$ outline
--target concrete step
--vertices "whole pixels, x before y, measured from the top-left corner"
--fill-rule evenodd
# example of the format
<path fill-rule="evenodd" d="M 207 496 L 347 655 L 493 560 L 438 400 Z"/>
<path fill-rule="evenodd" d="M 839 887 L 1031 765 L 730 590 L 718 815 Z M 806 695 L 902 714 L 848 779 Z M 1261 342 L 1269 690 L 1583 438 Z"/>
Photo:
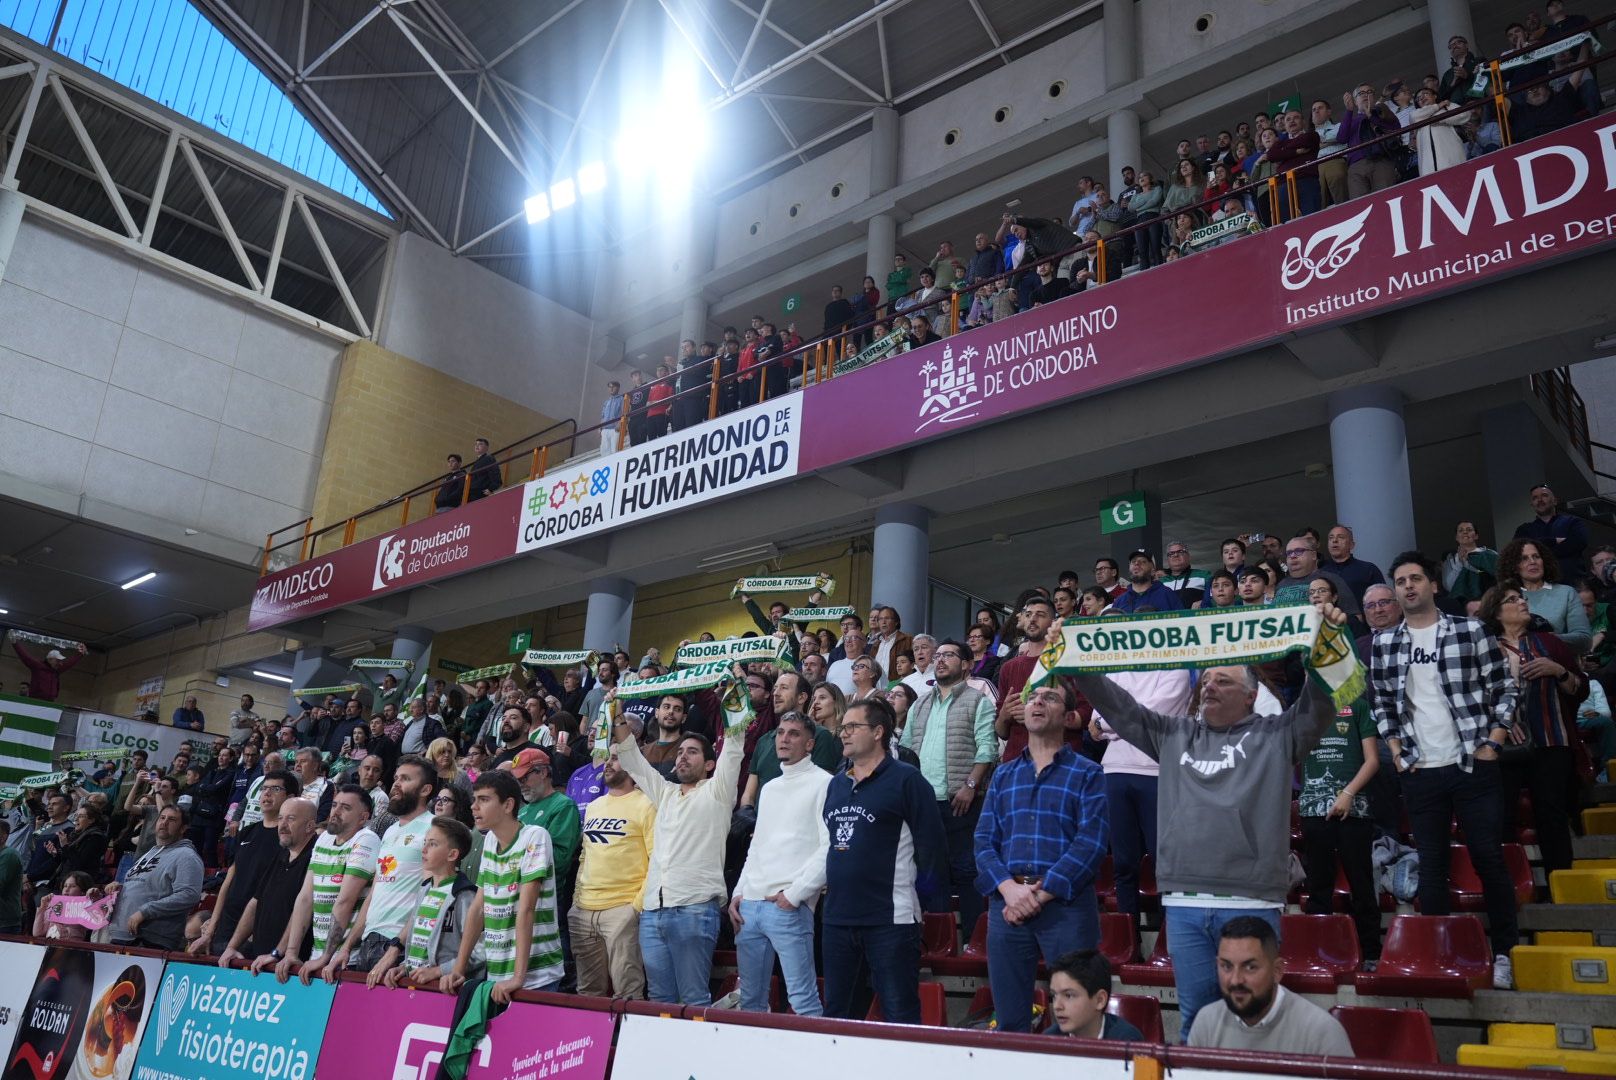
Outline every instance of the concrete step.
<path fill-rule="evenodd" d="M 1592 835 L 1581 837 L 1573 837 L 1573 848 L 1574 858 L 1586 859 L 1601 858 L 1616 858 L 1616 835 Z"/>
<path fill-rule="evenodd" d="M 1522 931 L 1551 930 L 1592 931 L 1598 940 L 1601 935 L 1616 934 L 1616 904 L 1552 904 L 1534 903 L 1525 905 L 1519 910 L 1518 921 Z"/>

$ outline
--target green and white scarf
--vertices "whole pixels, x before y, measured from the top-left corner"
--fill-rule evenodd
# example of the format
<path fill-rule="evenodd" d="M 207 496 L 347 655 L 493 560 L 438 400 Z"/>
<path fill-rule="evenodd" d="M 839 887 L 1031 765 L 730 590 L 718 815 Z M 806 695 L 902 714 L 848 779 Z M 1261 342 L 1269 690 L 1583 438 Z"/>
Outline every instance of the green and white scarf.
<path fill-rule="evenodd" d="M 615 695 L 617 699 L 634 699 L 660 696 L 667 694 L 683 694 L 715 687 L 731 676 L 731 663 L 727 661 L 716 661 L 691 665 L 663 675 L 645 679 L 625 678 L 619 683 Z"/>
<path fill-rule="evenodd" d="M 524 654 L 520 664 L 527 667 L 542 667 L 571 668 L 583 665 L 594 671 L 599 661 L 599 653 L 594 650 L 551 650 L 529 649 Z"/>
<path fill-rule="evenodd" d="M 357 682 L 332 686 L 296 688 L 291 691 L 294 697 L 311 696 L 321 696 L 357 693 L 362 688 Z"/>
<path fill-rule="evenodd" d="M 855 613 L 852 606 L 834 607 L 799 608 L 790 610 L 786 615 L 782 617 L 782 621 L 788 621 L 797 626 L 802 626 L 814 621 L 833 622 Z"/>
<path fill-rule="evenodd" d="M 80 761 L 112 761 L 121 760 L 128 757 L 132 751 L 127 747 L 109 748 L 99 750 L 89 750 L 65 752 L 56 755 L 57 763 L 66 763 Z"/>
<path fill-rule="evenodd" d="M 680 647 L 675 654 L 674 665 L 680 667 L 720 662 L 729 663 L 769 662 L 779 667 L 787 665 L 786 654 L 789 644 L 784 637 L 738 637 L 705 642 L 690 642 Z"/>
<path fill-rule="evenodd" d="M 349 663 L 350 670 L 389 670 L 402 669 L 409 673 L 414 670 L 414 662 L 406 659 L 378 658 L 356 658 Z"/>
<path fill-rule="evenodd" d="M 1307 605 L 1270 608 L 1232 608 L 1073 619 L 1065 622 L 1040 655 L 1026 685 L 1026 693 L 1051 681 L 1056 675 L 1245 665 L 1269 662 L 1293 653 L 1307 654 L 1310 674 L 1332 697 L 1338 708 L 1347 706 L 1366 690 L 1366 677 L 1346 628 L 1324 623 L 1316 609 Z"/>
<path fill-rule="evenodd" d="M 859 352 L 835 363 L 833 369 L 833 376 L 839 376 L 885 358 L 901 346 L 907 335 L 906 329 L 898 329 L 890 332 L 887 336 L 877 339 Z"/>
<path fill-rule="evenodd" d="M 472 684 L 481 679 L 495 680 L 503 678 L 511 674 L 515 669 L 515 665 L 507 662 L 461 673 L 457 677 L 457 681 L 467 684 Z"/>
<path fill-rule="evenodd" d="M 7 635 L 14 641 L 21 641 L 75 652 L 80 646 L 80 642 L 31 632 L 18 629 L 10 629 Z"/>
<path fill-rule="evenodd" d="M 39 789 L 56 787 L 74 782 L 83 777 L 81 770 L 67 769 L 23 777 L 19 782 L 21 787 L 27 789 Z"/>
<path fill-rule="evenodd" d="M 834 594 L 835 579 L 827 574 L 794 576 L 752 577 L 739 579 L 731 593 L 732 600 L 742 594 L 759 594 L 806 591 L 811 592 L 817 591 L 828 597 Z"/>

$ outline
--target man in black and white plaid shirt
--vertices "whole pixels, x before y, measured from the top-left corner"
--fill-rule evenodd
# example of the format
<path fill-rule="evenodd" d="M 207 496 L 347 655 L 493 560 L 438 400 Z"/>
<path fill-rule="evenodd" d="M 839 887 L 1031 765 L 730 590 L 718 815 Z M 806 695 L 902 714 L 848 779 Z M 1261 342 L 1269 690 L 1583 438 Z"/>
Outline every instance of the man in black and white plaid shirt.
<path fill-rule="evenodd" d="M 1450 617 L 1436 609 L 1437 565 L 1419 551 L 1399 554 L 1391 565 L 1392 582 L 1405 621 L 1374 634 L 1370 668 L 1370 695 L 1379 732 L 1386 741 L 1399 774 L 1419 859 L 1419 902 L 1423 915 L 1449 914 L 1449 824 L 1456 816 L 1483 888 L 1494 954 L 1493 984 L 1500 989 L 1512 988 L 1509 951 L 1518 941 L 1515 898 L 1502 850 L 1502 814 L 1498 757 L 1513 716 L 1518 689 L 1498 644 L 1477 619 Z"/>

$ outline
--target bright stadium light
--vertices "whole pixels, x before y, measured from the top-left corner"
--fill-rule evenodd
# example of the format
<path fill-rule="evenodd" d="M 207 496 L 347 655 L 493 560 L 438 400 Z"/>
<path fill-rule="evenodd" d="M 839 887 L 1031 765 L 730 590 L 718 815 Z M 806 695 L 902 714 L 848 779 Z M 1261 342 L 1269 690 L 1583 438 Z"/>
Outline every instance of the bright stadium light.
<path fill-rule="evenodd" d="M 527 222 L 531 224 L 536 224 L 552 216 L 548 198 L 545 194 L 541 193 L 529 197 L 524 203 Z"/>
<path fill-rule="evenodd" d="M 580 194 L 585 195 L 593 194 L 602 190 L 607 186 L 607 172 L 605 164 L 599 161 L 595 161 L 584 165 L 579 170 L 577 176 L 577 184 Z"/>
<path fill-rule="evenodd" d="M 565 178 L 553 184 L 549 190 L 549 200 L 552 211 L 558 211 L 573 205 L 577 200 L 577 188 L 572 178 Z"/>

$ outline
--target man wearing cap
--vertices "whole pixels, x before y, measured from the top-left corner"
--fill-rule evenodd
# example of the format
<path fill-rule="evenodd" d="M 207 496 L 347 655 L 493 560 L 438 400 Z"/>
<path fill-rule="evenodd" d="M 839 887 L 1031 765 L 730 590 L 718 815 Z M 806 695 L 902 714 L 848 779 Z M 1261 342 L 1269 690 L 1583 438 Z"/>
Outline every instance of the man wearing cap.
<path fill-rule="evenodd" d="M 21 641 L 13 639 L 13 647 L 19 659 L 30 672 L 29 688 L 26 695 L 41 701 L 55 701 L 60 691 L 60 674 L 79 663 L 87 653 L 86 647 L 81 643 L 76 646 L 76 654 L 70 657 L 57 648 L 50 649 L 42 660 L 25 648 Z"/>
<path fill-rule="evenodd" d="M 1130 553 L 1128 561 L 1130 585 L 1121 595 L 1113 599 L 1111 606 L 1116 610 L 1130 613 L 1142 607 L 1148 607 L 1155 611 L 1177 611 L 1185 609 L 1178 593 L 1155 579 L 1156 565 L 1152 554 L 1144 549 L 1137 549 Z"/>

